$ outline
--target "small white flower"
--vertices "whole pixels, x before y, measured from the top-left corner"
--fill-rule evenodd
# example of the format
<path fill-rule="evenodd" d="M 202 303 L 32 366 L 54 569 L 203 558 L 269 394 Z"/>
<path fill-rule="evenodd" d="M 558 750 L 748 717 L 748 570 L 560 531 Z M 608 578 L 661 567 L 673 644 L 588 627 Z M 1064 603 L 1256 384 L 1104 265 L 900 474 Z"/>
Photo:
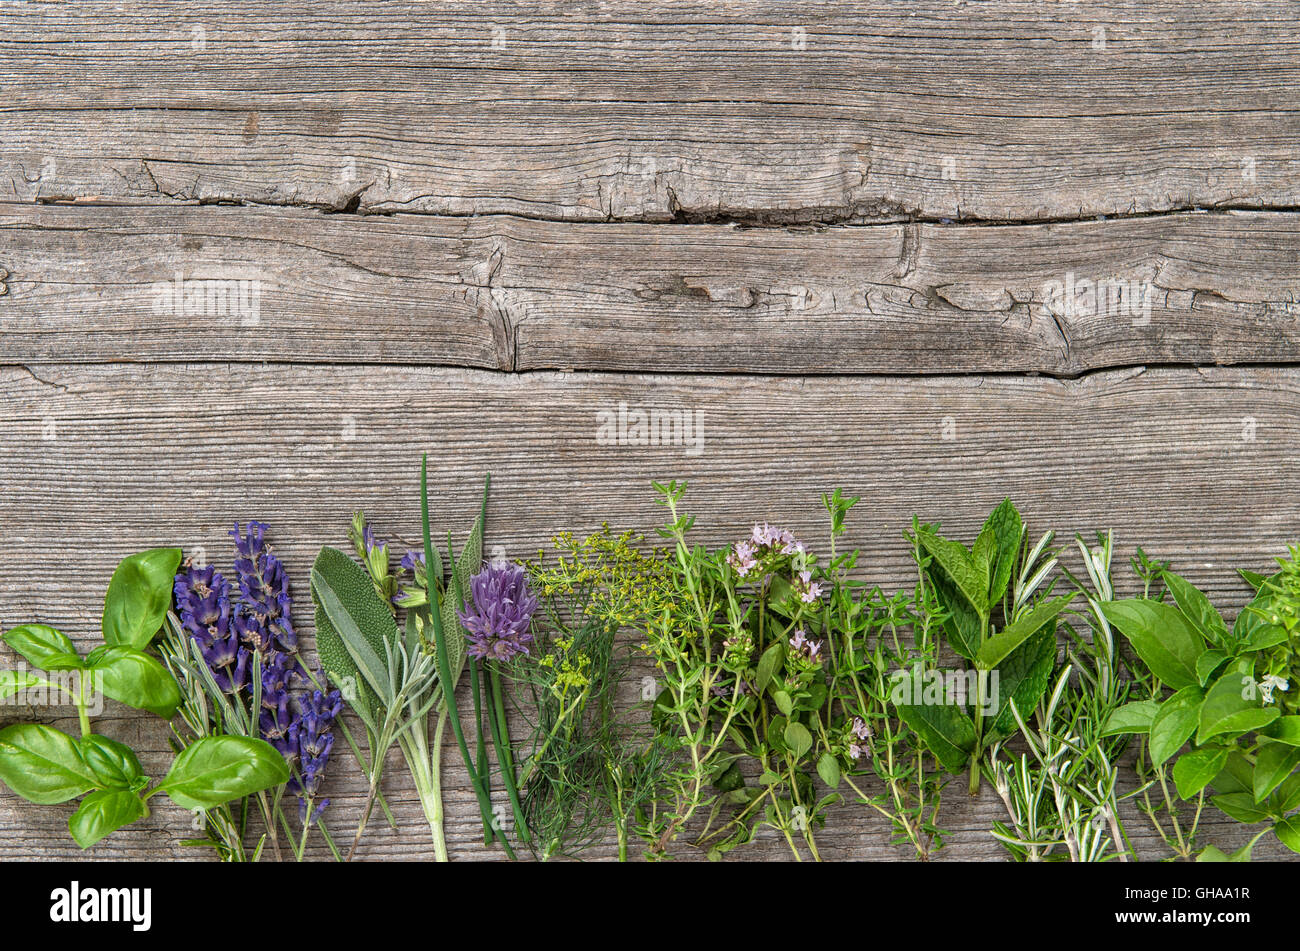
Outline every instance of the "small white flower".
<path fill-rule="evenodd" d="M 1264 703 L 1273 703 L 1273 691 L 1276 689 L 1286 692 L 1289 688 L 1289 683 L 1287 679 L 1271 674 L 1264 677 L 1260 684 L 1260 691 Z"/>

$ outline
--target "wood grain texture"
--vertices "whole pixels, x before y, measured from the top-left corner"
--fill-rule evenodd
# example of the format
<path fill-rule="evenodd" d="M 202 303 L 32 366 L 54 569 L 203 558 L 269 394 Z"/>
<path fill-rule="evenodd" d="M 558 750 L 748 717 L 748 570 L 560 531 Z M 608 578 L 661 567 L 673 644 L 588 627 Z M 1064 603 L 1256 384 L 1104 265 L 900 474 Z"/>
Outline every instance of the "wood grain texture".
<path fill-rule="evenodd" d="M 817 549 L 825 545 L 818 494 L 837 485 L 863 497 L 850 522 L 849 542 L 863 550 L 862 577 L 891 589 L 911 580 L 901 532 L 915 512 L 966 538 L 1004 493 L 1018 500 L 1032 529 L 1056 528 L 1062 535 L 1114 525 L 1119 563 L 1140 543 L 1154 556 L 1168 559 L 1221 605 L 1241 604 L 1248 593 L 1233 569 L 1262 569 L 1294 534 L 1297 517 L 1296 447 L 1300 442 L 1300 371 L 1285 369 L 1130 370 L 1070 381 L 1028 377 L 822 378 L 532 373 L 511 375 L 465 369 L 199 364 L 0 367 L 0 516 L 7 542 L 0 550 L 0 628 L 35 619 L 62 627 L 83 647 L 94 638 L 101 595 L 117 559 L 142 547 L 174 543 L 216 562 L 228 561 L 226 532 L 236 518 L 265 517 L 300 594 L 296 625 L 310 635 L 310 614 L 302 600 L 308 568 L 320 544 L 343 542 L 352 509 L 362 507 L 399 546 L 416 540 L 418 454 L 433 452 L 432 517 L 437 525 L 463 532 L 474 516 L 483 472 L 494 474 L 487 542 L 526 557 L 558 530 L 612 525 L 650 531 L 663 517 L 647 486 L 651 478 L 687 477 L 700 540 L 719 545 L 742 535 L 755 518 L 786 524 Z M 595 414 L 622 402 L 632 407 L 699 410 L 703 415 L 702 447 L 598 445 Z M 0 795 L 0 859 L 78 855 L 64 830 L 68 809 L 33 806 Z M 387 786 L 402 831 L 374 822 L 363 857 L 417 859 L 431 856 L 419 808 L 396 763 Z M 173 857 L 189 817 L 169 806 L 107 840 L 90 854 L 100 858 Z M 997 858 L 1001 851 L 987 831 L 999 808 L 990 793 L 972 804 L 954 786 L 943 818 L 954 833 L 946 859 Z M 828 858 L 900 858 L 881 823 L 847 806 L 839 810 L 821 846 Z M 147 770 L 161 771 L 165 738 L 157 720 L 113 707 L 100 722 L 103 732 L 141 745 Z M 455 858 L 486 857 L 475 839 L 473 802 L 449 753 L 448 829 Z M 346 830 L 360 809 L 361 789 L 343 754 L 329 779 L 336 827 Z M 1242 841 L 1245 830 L 1211 816 L 1205 838 L 1226 847 Z M 1144 856 L 1159 854 L 1140 817 L 1130 816 L 1130 828 Z M 769 838 L 747 855 L 780 859 L 784 846 Z M 0 717 L 16 720 L 24 711 L 0 707 Z M 1134 589 L 1123 572 L 1120 594 Z"/>
<path fill-rule="evenodd" d="M 131 3 L 6 3 L 0 11 L 0 182 L 15 200 L 55 201 L 92 196 L 151 196 L 444 214 L 510 213 L 567 220 L 748 220 L 780 222 L 969 218 L 1003 221 L 1142 213 L 1206 206 L 1295 207 L 1300 186 L 1295 88 L 1300 77 L 1294 6 L 1285 0 L 1162 2 L 838 2 L 813 10 L 780 3 L 737 0 L 706 9 L 695 3 L 580 2 L 575 4 L 446 2 Z"/>
<path fill-rule="evenodd" d="M 0 300 L 0 349 L 9 363 L 225 360 L 443 365 L 510 370 L 558 369 L 797 374 L 1031 372 L 1065 376 L 1112 367 L 1161 364 L 1293 363 L 1300 357 L 1300 216 L 1271 213 L 1189 214 L 1098 222 L 992 227 L 915 224 L 792 230 L 700 225 L 554 223 L 503 216 L 480 218 L 331 216 L 305 210 L 186 205 L 62 206 L 0 203 L 0 265 L 7 271 Z M 1065 311 L 1047 288 L 1068 281 L 1121 282 L 1139 297 Z M 205 282 L 256 282 L 235 307 L 207 300 L 185 313 L 169 292 L 179 275 L 191 290 Z"/>

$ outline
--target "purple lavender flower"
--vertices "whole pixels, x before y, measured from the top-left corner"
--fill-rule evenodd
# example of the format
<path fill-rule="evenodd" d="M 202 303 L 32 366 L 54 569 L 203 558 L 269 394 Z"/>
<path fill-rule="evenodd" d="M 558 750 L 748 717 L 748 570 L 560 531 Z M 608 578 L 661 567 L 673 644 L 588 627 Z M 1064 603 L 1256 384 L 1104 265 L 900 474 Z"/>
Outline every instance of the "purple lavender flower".
<path fill-rule="evenodd" d="M 199 568 L 187 563 L 176 577 L 174 583 L 174 596 L 182 626 L 197 644 L 219 688 L 226 693 L 238 693 L 247 683 L 250 654 L 240 643 L 240 638 L 232 615 L 231 586 L 213 566 Z"/>
<path fill-rule="evenodd" d="M 304 694 L 299 702 L 299 718 L 295 726 L 300 768 L 299 773 L 290 783 L 290 790 L 306 799 L 315 799 L 325 767 L 328 762 L 334 741 L 332 725 L 342 708 L 342 699 L 339 690 L 334 690 L 327 693 L 315 689 L 309 694 Z"/>
<path fill-rule="evenodd" d="M 235 539 L 236 555 L 234 563 L 239 584 L 238 601 L 232 585 L 212 568 L 197 569 L 187 564 L 174 580 L 174 595 L 183 626 L 197 644 L 217 683 L 225 693 L 246 694 L 254 655 L 261 660 L 261 710 L 250 711 L 256 719 L 258 733 L 281 753 L 293 772 L 288 791 L 298 796 L 305 820 L 309 801 L 314 801 L 309 821 L 316 821 L 330 800 L 315 800 L 333 744 L 332 725 L 343 704 L 339 691 L 309 690 L 311 682 L 297 654 L 297 642 L 290 617 L 291 601 L 287 572 L 265 543 L 266 524 L 250 520 L 245 534 L 237 523 L 230 535 Z M 366 544 L 376 544 L 371 534 Z M 325 683 L 322 673 L 316 682 Z"/>
<path fill-rule="evenodd" d="M 529 629 L 532 616 L 537 607 L 537 599 L 529 591 L 525 569 L 521 565 L 506 563 L 488 565 L 471 579 L 472 605 L 458 615 L 469 636 L 468 653 L 479 659 L 508 660 L 520 653 L 528 654 L 532 636 Z"/>
<path fill-rule="evenodd" d="M 272 637 L 279 649 L 292 653 L 298 650 L 297 639 L 290 620 L 291 600 L 287 572 L 265 543 L 264 536 L 268 526 L 264 523 L 249 521 L 246 533 L 242 535 L 238 521 L 230 534 L 235 540 L 237 555 L 234 564 L 244 602 L 249 612 L 265 629 L 265 633 Z"/>

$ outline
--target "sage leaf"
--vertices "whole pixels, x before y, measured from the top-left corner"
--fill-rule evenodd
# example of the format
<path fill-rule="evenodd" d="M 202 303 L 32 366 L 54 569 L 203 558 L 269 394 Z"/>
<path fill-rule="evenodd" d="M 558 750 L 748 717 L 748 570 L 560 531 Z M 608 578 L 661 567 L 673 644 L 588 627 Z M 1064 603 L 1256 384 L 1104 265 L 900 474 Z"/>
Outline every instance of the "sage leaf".
<path fill-rule="evenodd" d="M 1196 674 L 1196 662 L 1206 646 L 1204 640 L 1176 607 L 1147 599 L 1130 599 L 1100 603 L 1100 608 L 1108 621 L 1121 631 L 1150 670 L 1164 683 L 1175 689 L 1200 684 Z"/>
<path fill-rule="evenodd" d="M 27 624 L 13 628 L 3 636 L 4 642 L 35 667 L 44 670 L 65 669 L 46 665 L 51 661 L 60 662 L 68 655 L 76 656 L 77 652 L 73 643 L 66 635 L 52 627 L 38 624 Z"/>
<path fill-rule="evenodd" d="M 178 755 L 157 790 L 164 792 L 181 807 L 191 810 L 215 808 L 227 802 L 287 783 L 291 774 L 283 757 L 274 747 L 262 740 L 235 736 L 214 736 L 197 740 Z"/>
<path fill-rule="evenodd" d="M 106 593 L 102 623 L 105 644 L 127 646 L 139 649 L 145 648 L 159 631 L 172 601 L 174 579 L 183 554 L 179 548 L 159 548 L 132 555 L 123 560 L 115 570 Z"/>
<path fill-rule="evenodd" d="M 399 636 L 393 616 L 380 599 L 364 570 L 341 551 L 325 546 L 320 552 L 311 572 L 313 593 L 343 648 L 362 679 L 386 707 L 394 703 L 387 658 L 389 646 L 397 647 Z"/>
<path fill-rule="evenodd" d="M 86 796 L 68 822 L 69 832 L 82 850 L 87 849 L 118 829 L 145 816 L 145 805 L 136 792 L 128 790 L 112 789 L 95 791 Z"/>
<path fill-rule="evenodd" d="M 0 730 L 0 779 L 18 795 L 32 802 L 45 805 L 66 802 L 96 787 L 99 780 L 84 760 L 77 743 L 66 734 L 52 727 L 41 724 L 16 724 Z"/>

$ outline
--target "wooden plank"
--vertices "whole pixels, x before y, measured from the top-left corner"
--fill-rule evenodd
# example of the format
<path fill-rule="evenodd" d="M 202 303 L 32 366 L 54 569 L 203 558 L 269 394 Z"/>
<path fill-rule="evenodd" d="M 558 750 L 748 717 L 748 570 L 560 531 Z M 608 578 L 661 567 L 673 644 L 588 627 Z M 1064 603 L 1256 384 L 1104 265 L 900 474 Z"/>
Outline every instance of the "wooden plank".
<path fill-rule="evenodd" d="M 220 10 L 197 1 L 99 2 L 5 4 L 0 13 L 0 179 L 14 199 L 47 201 L 88 196 L 159 196 L 443 214 L 509 213 L 574 220 L 741 219 L 772 222 L 942 218 L 1020 220 L 1142 213 L 1200 206 L 1295 207 L 1300 189 L 1300 131 L 1292 92 L 1300 78 L 1293 5 L 1285 0 L 1050 4 L 1020 0 L 957 4 L 944 0 L 841 2 L 815 10 L 744 0 L 709 9 L 680 0 L 648 8 L 631 0 L 569 4 L 442 2 L 255 2 Z"/>
<path fill-rule="evenodd" d="M 331 216 L 305 210 L 182 205 L 52 206 L 0 203 L 0 288 L 0 350 L 8 363 L 213 359 L 446 365 L 510 370 L 573 369 L 796 373 L 925 373 L 1029 371 L 1059 375 L 1137 364 L 1292 363 L 1300 356 L 1300 217 L 1273 213 L 1190 214 L 1099 222 L 1000 227 L 891 225 L 792 230 L 683 225 L 552 223 L 502 216 L 483 218 Z M 1051 286 L 1119 281 L 1130 295 L 1066 309 Z M 175 303 L 176 276 L 203 299 L 187 310 Z M 211 281 L 228 282 L 229 300 L 202 296 Z"/>
<path fill-rule="evenodd" d="M 1296 446 L 1300 444 L 1300 371 L 1292 369 L 1134 370 L 1067 380 L 1019 377 L 821 378 L 530 373 L 513 375 L 464 369 L 195 364 L 0 367 L 0 579 L 0 627 L 35 619 L 60 626 L 84 646 L 95 634 L 102 591 L 118 558 L 143 547 L 171 542 L 226 562 L 227 530 L 234 519 L 265 518 L 300 593 L 296 621 L 310 643 L 310 615 L 302 601 L 307 570 L 320 544 L 342 542 L 352 509 L 366 509 L 383 534 L 409 544 L 417 539 L 418 454 L 433 451 L 433 516 L 437 525 L 462 531 L 473 517 L 483 472 L 494 474 L 488 543 L 524 558 L 560 529 L 589 530 L 604 521 L 648 531 L 663 518 L 648 489 L 650 478 L 687 477 L 700 540 L 719 545 L 740 536 L 755 518 L 786 524 L 816 550 L 826 543 L 817 494 L 838 485 L 863 497 L 850 522 L 849 544 L 863 548 L 862 577 L 891 589 L 912 578 L 901 533 L 914 511 L 967 538 L 1003 494 L 1019 500 L 1031 528 L 1073 532 L 1115 526 L 1121 563 L 1139 542 L 1154 556 L 1169 559 L 1231 614 L 1248 593 L 1233 569 L 1263 569 L 1294 535 L 1297 518 Z M 701 445 L 603 445 L 597 441 L 597 412 L 632 406 L 702 412 Z M 0 859 L 77 855 L 63 831 L 68 809 L 33 807 L 4 794 L 0 799 Z M 414 797 L 395 763 L 389 778 L 401 835 L 375 822 L 366 858 L 428 858 L 430 851 Z M 105 842 L 92 855 L 107 858 L 173 857 L 189 819 L 168 806 Z M 972 804 L 954 788 L 944 817 L 955 833 L 948 858 L 994 858 L 1000 852 L 986 832 L 999 807 L 989 794 Z M 845 807 L 822 844 L 828 857 L 898 858 L 881 823 Z M 158 721 L 116 707 L 102 720 L 103 731 L 141 744 L 147 770 L 161 771 L 165 746 Z M 448 767 L 449 830 L 456 858 L 483 857 L 463 776 Z M 361 789 L 341 754 L 329 782 L 338 828 L 345 830 L 358 811 Z M 1226 847 L 1243 841 L 1244 830 L 1211 817 L 1205 837 Z M 1130 827 L 1147 856 L 1157 854 L 1141 819 L 1131 815 Z M 781 858 L 783 845 L 768 839 L 752 855 Z M 1118 591 L 1132 592 L 1133 578 L 1121 571 Z"/>

